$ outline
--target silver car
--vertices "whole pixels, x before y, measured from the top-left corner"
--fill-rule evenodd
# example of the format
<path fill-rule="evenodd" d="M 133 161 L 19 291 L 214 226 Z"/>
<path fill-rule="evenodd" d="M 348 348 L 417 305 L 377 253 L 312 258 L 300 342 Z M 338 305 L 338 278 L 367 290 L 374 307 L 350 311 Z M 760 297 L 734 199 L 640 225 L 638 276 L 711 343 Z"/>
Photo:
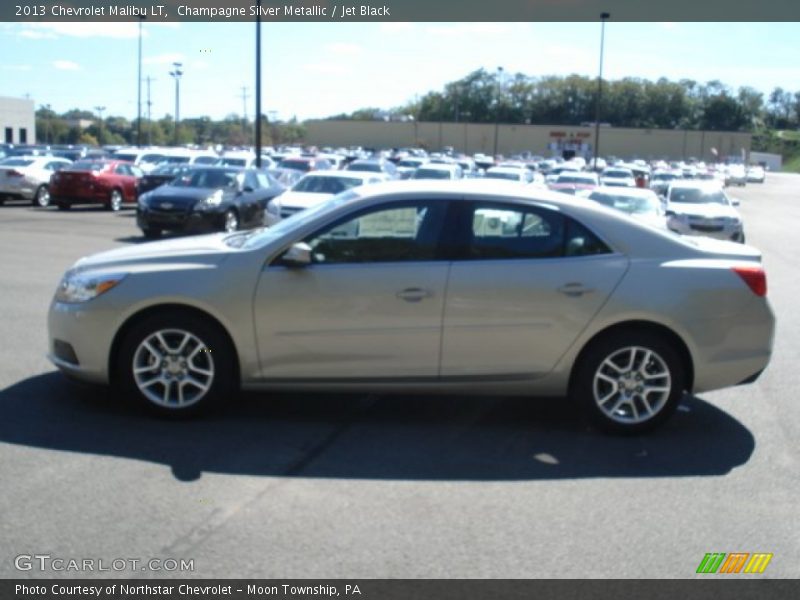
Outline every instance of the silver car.
<path fill-rule="evenodd" d="M 602 429 L 634 433 L 659 425 L 673 412 L 684 392 L 698 393 L 754 381 L 770 361 L 775 319 L 766 298 L 766 280 L 757 249 L 740 244 L 679 236 L 652 228 L 596 203 L 508 182 L 465 180 L 460 181 L 398 181 L 349 190 L 266 229 L 155 242 L 105 252 L 79 260 L 60 282 L 49 312 L 50 360 L 66 374 L 91 382 L 109 383 L 156 411 L 169 414 L 190 414 L 230 399 L 235 389 L 457 393 L 572 396 Z"/>
<path fill-rule="evenodd" d="M 667 225 L 671 230 L 684 235 L 692 235 L 705 236 L 744 243 L 745 237 L 741 215 L 735 208 L 740 202 L 728 197 L 718 182 L 690 181 L 675 181 L 668 186 L 666 207 Z"/>

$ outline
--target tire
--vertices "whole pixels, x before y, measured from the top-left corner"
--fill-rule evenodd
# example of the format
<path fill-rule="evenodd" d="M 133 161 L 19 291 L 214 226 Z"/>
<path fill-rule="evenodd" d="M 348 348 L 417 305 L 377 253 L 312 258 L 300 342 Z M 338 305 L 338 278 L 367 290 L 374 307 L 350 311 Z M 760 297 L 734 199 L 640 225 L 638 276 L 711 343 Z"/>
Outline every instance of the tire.
<path fill-rule="evenodd" d="M 121 192 L 117 189 L 113 189 L 110 194 L 107 207 L 110 211 L 114 212 L 118 212 L 122 207 L 123 197 Z"/>
<path fill-rule="evenodd" d="M 607 432 L 621 434 L 634 434 L 652 430 L 668 419 L 676 409 L 686 387 L 686 370 L 680 355 L 673 345 L 657 334 L 645 331 L 624 330 L 610 333 L 592 343 L 580 357 L 569 393 L 594 425 Z"/>
<path fill-rule="evenodd" d="M 144 406 L 150 411 L 161 416 L 180 418 L 193 416 L 211 409 L 236 394 L 236 365 L 233 349 L 226 335 L 211 321 L 186 312 L 171 310 L 147 317 L 136 323 L 123 339 L 116 360 L 114 380 L 126 397 Z"/>
<path fill-rule="evenodd" d="M 32 201 L 32 206 L 37 206 L 42 208 L 46 208 L 50 206 L 50 196 L 48 186 L 42 184 L 37 190 L 35 195 Z"/>
<path fill-rule="evenodd" d="M 145 238 L 151 240 L 160 238 L 163 232 L 159 229 L 151 228 L 142 228 L 142 232 Z"/>
<path fill-rule="evenodd" d="M 223 227 L 223 231 L 230 233 L 234 232 L 238 230 L 240 225 L 238 216 L 235 210 L 229 209 L 224 216 Z"/>

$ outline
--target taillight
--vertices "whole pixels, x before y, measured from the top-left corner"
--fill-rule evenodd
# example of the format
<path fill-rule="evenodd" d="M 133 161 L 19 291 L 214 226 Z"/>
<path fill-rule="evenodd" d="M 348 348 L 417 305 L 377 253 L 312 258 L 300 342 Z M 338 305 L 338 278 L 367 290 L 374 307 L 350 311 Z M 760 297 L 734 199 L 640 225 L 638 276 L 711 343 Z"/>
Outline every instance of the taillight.
<path fill-rule="evenodd" d="M 762 297 L 767 295 L 767 287 L 766 274 L 762 266 L 754 265 L 752 266 L 741 266 L 733 267 L 732 270 L 737 273 L 748 286 L 755 295 Z"/>

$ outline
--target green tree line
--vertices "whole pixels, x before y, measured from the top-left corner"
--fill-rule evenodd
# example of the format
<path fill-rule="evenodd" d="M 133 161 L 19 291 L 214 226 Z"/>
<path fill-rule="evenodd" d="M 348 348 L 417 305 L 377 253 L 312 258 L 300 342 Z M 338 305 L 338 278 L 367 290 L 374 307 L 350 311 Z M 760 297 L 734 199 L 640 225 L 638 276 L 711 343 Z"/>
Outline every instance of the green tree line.
<path fill-rule="evenodd" d="M 672 81 L 663 78 L 653 81 L 637 78 L 624 78 L 612 81 L 603 81 L 600 106 L 600 121 L 617 127 L 714 130 L 758 132 L 763 129 L 787 129 L 800 127 L 800 92 L 789 92 L 779 87 L 766 95 L 747 85 L 736 90 L 718 81 L 703 83 L 687 79 Z M 531 77 L 521 73 L 509 74 L 478 69 L 459 80 L 446 84 L 442 91 L 432 91 L 407 104 L 388 111 L 388 118 L 412 118 L 423 121 L 465 121 L 481 123 L 542 124 L 576 125 L 595 122 L 598 79 L 579 75 Z M 368 108 L 335 118 L 365 119 L 378 112 Z"/>
<path fill-rule="evenodd" d="M 75 109 L 59 114 L 50 109 L 43 107 L 36 111 L 37 142 L 47 144 L 131 145 L 136 145 L 139 129 L 137 119 L 130 120 L 120 116 L 104 116 L 102 121 L 98 115 L 85 110 Z M 253 145 L 255 124 L 251 121 L 246 122 L 239 116 L 232 114 L 220 120 L 214 120 L 209 117 L 181 119 L 177 133 L 178 145 L 194 144 L 202 146 L 221 144 L 227 146 Z M 270 122 L 266 116 L 262 116 L 262 145 L 292 144 L 301 141 L 305 135 L 305 128 L 294 119 L 287 122 Z M 173 146 L 176 139 L 174 120 L 169 114 L 160 119 L 149 121 L 143 119 L 141 123 L 141 145 Z M 81 127 L 78 121 L 91 122 L 87 127 Z"/>

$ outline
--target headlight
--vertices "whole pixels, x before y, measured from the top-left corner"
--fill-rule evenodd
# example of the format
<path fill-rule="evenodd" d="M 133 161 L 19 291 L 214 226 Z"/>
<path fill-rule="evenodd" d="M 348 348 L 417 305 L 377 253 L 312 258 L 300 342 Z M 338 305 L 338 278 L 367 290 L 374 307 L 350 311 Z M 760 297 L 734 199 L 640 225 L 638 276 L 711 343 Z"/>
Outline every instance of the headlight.
<path fill-rule="evenodd" d="M 110 273 L 95 275 L 70 271 L 65 274 L 55 294 L 55 298 L 58 302 L 71 303 L 79 303 L 86 302 L 108 291 L 117 285 L 126 277 L 127 273 Z"/>
<path fill-rule="evenodd" d="M 195 207 L 197 209 L 203 209 L 220 205 L 222 201 L 223 197 L 223 190 L 216 190 L 212 195 L 204 199 L 197 203 Z"/>
<path fill-rule="evenodd" d="M 148 206 L 149 201 L 150 197 L 150 193 L 146 192 L 140 196 L 139 197 L 137 201 L 138 206 L 141 208 L 147 208 Z"/>
<path fill-rule="evenodd" d="M 269 214 L 276 216 L 280 216 L 280 203 L 278 199 L 274 199 L 269 201 L 266 209 Z"/>

